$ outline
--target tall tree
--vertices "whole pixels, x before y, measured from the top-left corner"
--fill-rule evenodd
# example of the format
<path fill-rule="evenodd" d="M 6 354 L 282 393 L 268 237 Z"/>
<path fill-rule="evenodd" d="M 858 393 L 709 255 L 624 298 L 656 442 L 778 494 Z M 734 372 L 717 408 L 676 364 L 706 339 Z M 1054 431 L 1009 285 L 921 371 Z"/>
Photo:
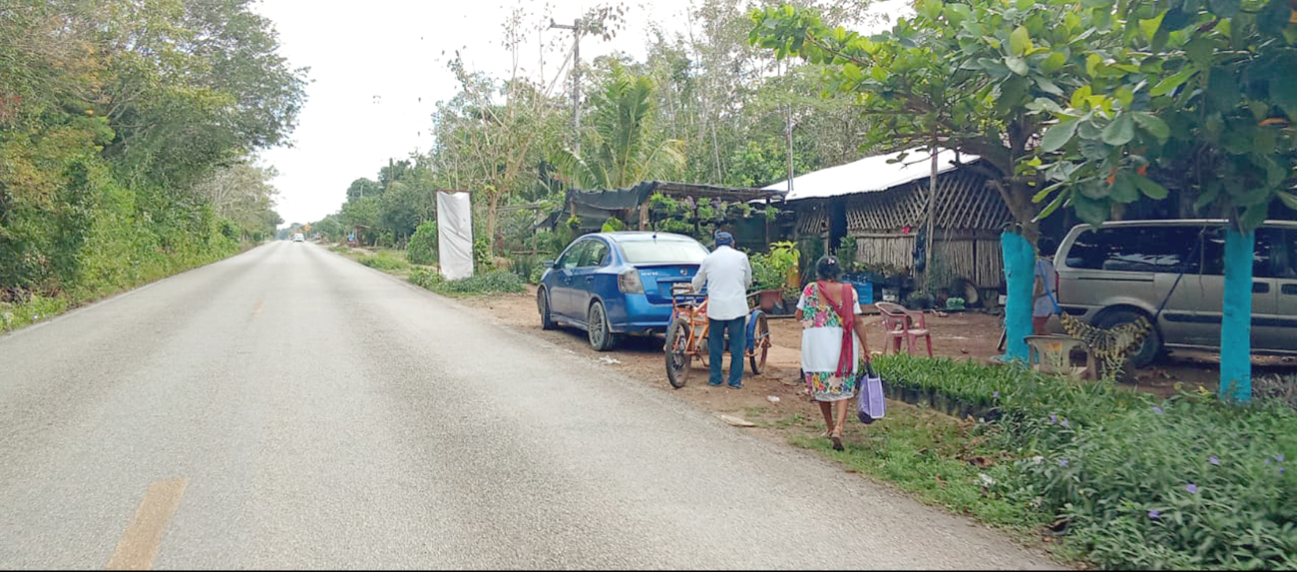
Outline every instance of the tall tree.
<path fill-rule="evenodd" d="M 676 175 L 683 165 L 682 140 L 664 138 L 652 127 L 654 85 L 648 77 L 632 74 L 619 64 L 613 63 L 610 75 L 593 98 L 593 112 L 580 157 L 567 150 L 557 153 L 555 161 L 575 186 L 587 189 L 612 189 L 627 188 L 642 181 Z"/>

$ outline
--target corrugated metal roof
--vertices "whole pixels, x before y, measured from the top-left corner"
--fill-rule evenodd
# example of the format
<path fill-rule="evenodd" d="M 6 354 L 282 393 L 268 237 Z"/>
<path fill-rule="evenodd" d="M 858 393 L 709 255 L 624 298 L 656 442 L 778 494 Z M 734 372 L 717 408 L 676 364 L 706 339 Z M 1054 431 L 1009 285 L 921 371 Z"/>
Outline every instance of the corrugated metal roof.
<path fill-rule="evenodd" d="M 785 201 L 831 197 L 881 191 L 900 185 L 928 177 L 931 173 L 931 155 L 927 149 L 918 148 L 906 151 L 907 155 L 902 162 L 888 162 L 900 156 L 901 152 L 888 153 L 864 158 L 854 162 L 828 168 L 794 177 L 791 192 L 787 192 L 787 180 L 767 186 L 764 190 L 786 192 Z M 956 154 L 953 150 L 941 149 L 938 154 L 938 174 L 954 170 Z M 980 157 L 965 154 L 958 157 L 962 163 L 971 163 Z"/>

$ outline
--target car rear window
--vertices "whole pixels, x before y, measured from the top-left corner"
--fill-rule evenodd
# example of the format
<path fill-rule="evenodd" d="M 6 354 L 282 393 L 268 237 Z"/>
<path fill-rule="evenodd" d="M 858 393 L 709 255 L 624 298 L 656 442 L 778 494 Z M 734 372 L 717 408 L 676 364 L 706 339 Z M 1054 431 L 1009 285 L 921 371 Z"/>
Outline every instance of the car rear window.
<path fill-rule="evenodd" d="M 709 252 L 699 243 L 694 241 L 672 240 L 640 240 L 623 242 L 619 244 L 625 256 L 626 262 L 632 264 L 700 264 Z"/>
<path fill-rule="evenodd" d="M 1085 231 L 1078 236 L 1067 253 L 1065 260 L 1067 267 L 1079 269 L 1137 272 L 1180 272 L 1184 261 L 1190 254 L 1198 239 L 1199 228 L 1188 227 L 1148 226 L 1144 227 L 1114 227 Z M 1190 268 L 1190 272 L 1196 272 L 1196 268 Z"/>

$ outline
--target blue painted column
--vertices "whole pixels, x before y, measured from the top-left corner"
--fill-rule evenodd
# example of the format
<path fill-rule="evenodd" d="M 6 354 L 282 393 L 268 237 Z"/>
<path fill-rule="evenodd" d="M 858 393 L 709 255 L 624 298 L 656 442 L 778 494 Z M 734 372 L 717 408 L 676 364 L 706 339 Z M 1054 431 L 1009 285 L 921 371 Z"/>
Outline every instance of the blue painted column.
<path fill-rule="evenodd" d="M 1223 299 L 1223 315 L 1221 331 L 1221 356 L 1219 398 L 1224 402 L 1248 403 L 1252 397 L 1250 350 L 1250 329 L 1252 309 L 1253 258 L 1255 238 L 1255 231 L 1242 232 L 1230 226 L 1226 231 L 1224 259 L 1225 273 Z"/>
<path fill-rule="evenodd" d="M 1007 300 L 1005 309 L 1006 345 L 1006 361 L 1020 360 L 1025 363 L 1028 357 L 1028 347 L 1024 337 L 1032 334 L 1032 316 L 1035 264 L 1036 260 L 1034 248 L 1024 237 L 1016 233 L 1005 231 L 1001 237 L 1001 241 L 1007 286 Z"/>

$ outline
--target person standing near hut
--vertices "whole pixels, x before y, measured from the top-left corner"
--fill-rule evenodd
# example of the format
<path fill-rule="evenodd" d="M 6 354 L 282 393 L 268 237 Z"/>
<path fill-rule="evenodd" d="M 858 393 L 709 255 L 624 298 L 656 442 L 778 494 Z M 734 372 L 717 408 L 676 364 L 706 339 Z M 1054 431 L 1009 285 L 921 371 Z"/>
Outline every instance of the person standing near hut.
<path fill-rule="evenodd" d="M 816 265 L 817 281 L 806 286 L 799 300 L 795 316 L 802 324 L 803 332 L 801 364 L 805 382 L 813 401 L 818 403 L 826 424 L 826 430 L 823 435 L 831 440 L 835 450 L 843 450 L 841 439 L 850 400 L 855 394 L 858 381 L 860 361 L 869 359 L 866 330 L 855 290 L 852 285 L 841 281 L 843 270 L 837 258 L 831 255 L 820 258 Z"/>
<path fill-rule="evenodd" d="M 1041 237 L 1038 241 L 1038 258 L 1036 262 L 1033 309 L 1033 335 L 1046 335 L 1049 320 L 1056 312 L 1057 289 L 1058 279 L 1053 260 L 1055 249 L 1053 240 L 1047 237 Z"/>

